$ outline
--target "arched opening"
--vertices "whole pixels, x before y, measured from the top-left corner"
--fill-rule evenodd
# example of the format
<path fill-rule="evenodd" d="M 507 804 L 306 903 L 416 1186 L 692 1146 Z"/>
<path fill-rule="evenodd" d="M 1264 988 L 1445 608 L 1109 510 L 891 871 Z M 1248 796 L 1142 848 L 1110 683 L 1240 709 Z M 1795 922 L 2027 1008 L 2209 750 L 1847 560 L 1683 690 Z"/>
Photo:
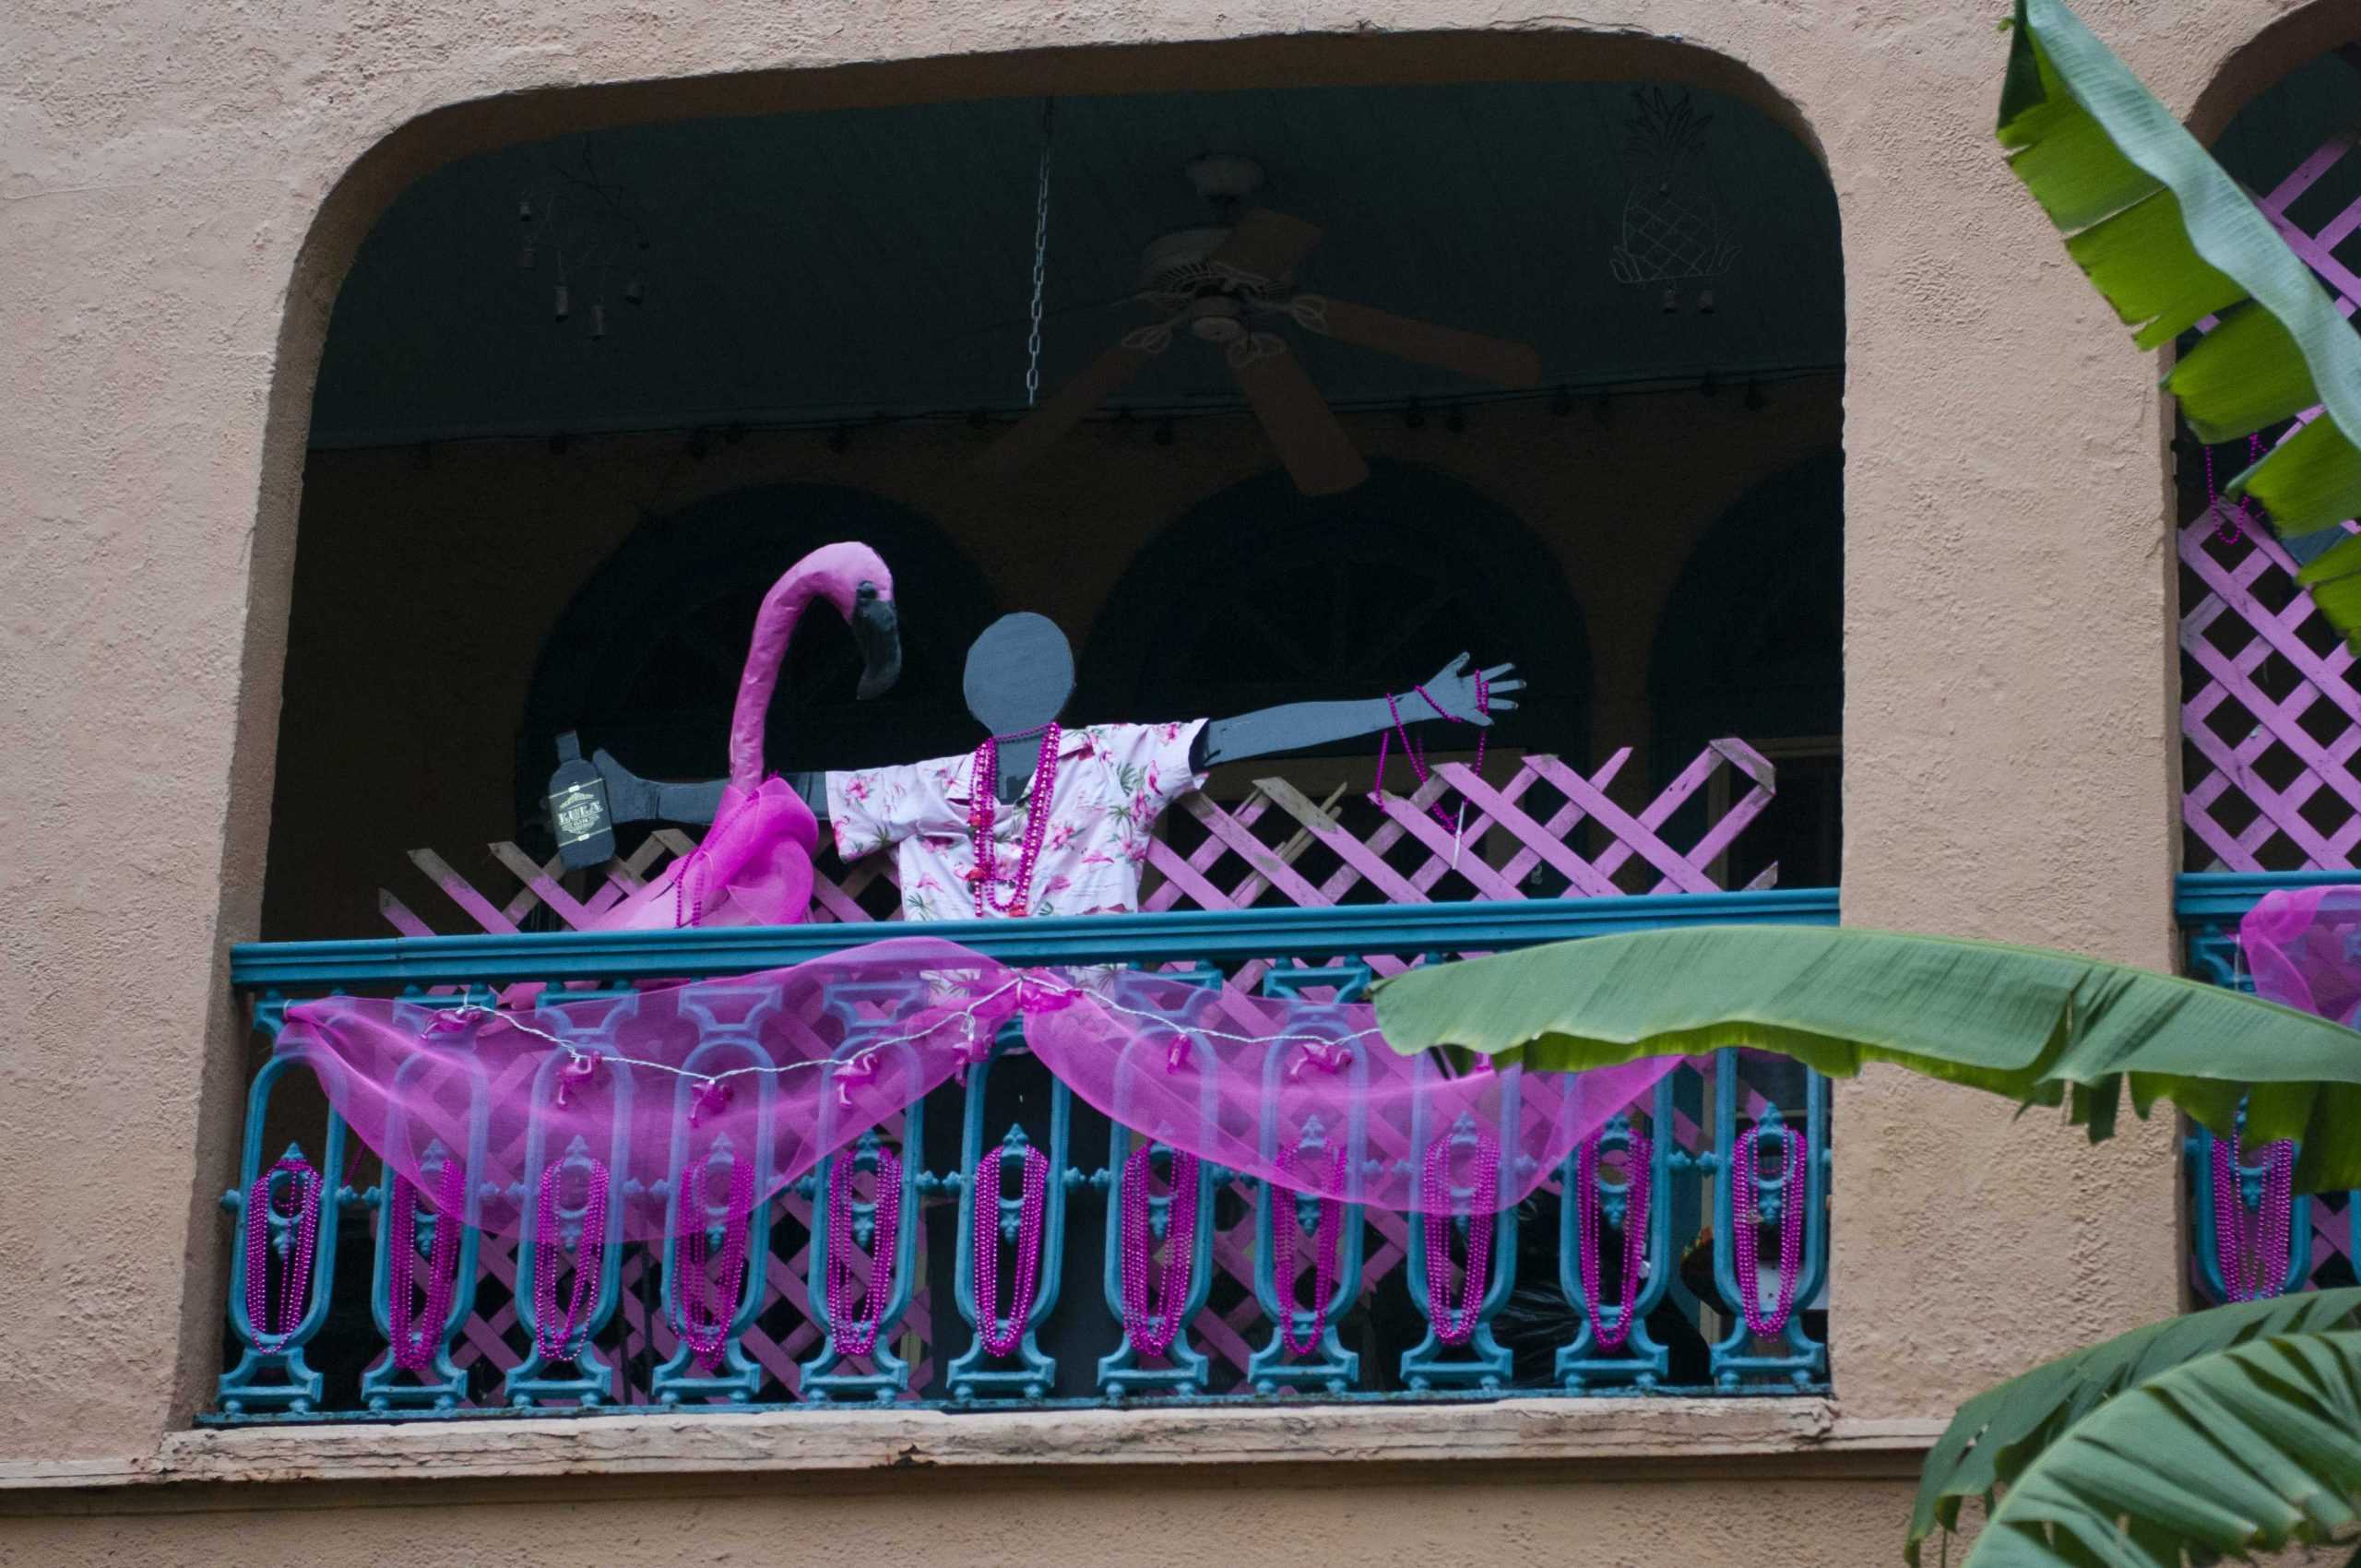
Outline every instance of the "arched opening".
<path fill-rule="evenodd" d="M 1715 737 L 1743 736 L 1779 767 L 1780 792 L 1751 832 L 1733 847 L 1726 875 L 1731 885 L 1745 886 L 1774 865 L 1782 886 L 1833 885 L 1838 882 L 1841 816 L 1843 460 L 1833 448 L 1753 487 L 1706 531 L 1683 568 L 1661 617 L 1649 670 L 1659 767 L 1675 765 Z"/>
<path fill-rule="evenodd" d="M 991 612 L 1038 609 L 1085 649 L 1080 707 L 1095 716 L 1188 717 L 1280 699 L 1400 693 L 1433 672 L 1427 634 L 1525 667 L 1535 684 L 1499 742 L 1593 773 L 1621 746 L 1645 759 L 1601 787 L 1636 814 L 1660 787 L 1669 731 L 1649 718 L 1653 612 L 1699 536 L 1731 500 L 1841 429 L 1842 293 L 1833 193 L 1780 104 L 1724 63 L 1636 41 L 1446 78 L 1495 45 L 1440 41 L 1408 67 L 1311 70 L 1338 85 L 1287 88 L 1231 74 L 1239 90 L 976 99 L 704 118 L 657 117 L 457 159 L 401 189 L 360 247 L 328 327 L 313 410 L 282 716 L 265 934 L 350 934 L 378 926 L 377 894 L 421 847 L 469 876 L 494 841 L 545 847 L 535 814 L 554 732 L 575 728 L 650 776 L 699 772 L 719 742 L 733 645 L 753 597 L 805 540 L 868 536 L 915 586 L 904 688 L 873 710 L 807 688 L 836 682 L 815 643 L 789 677 L 774 766 L 828 766 L 959 750 L 958 649 Z M 979 459 L 1026 412 L 1159 314 L 1174 235 L 1228 224 L 1257 206 L 1319 231 L 1289 261 L 1294 289 L 1528 348 L 1540 371 L 1505 386 L 1464 353 L 1391 330 L 1348 342 L 1282 293 L 1250 302 L 1246 330 L 1282 340 L 1310 391 L 1274 415 L 1192 324 L 1015 478 L 991 477 Z M 1157 600 L 1186 577 L 1191 594 L 1326 619 L 1287 678 L 1262 683 L 1240 662 L 1278 659 Z M 1371 592 L 1409 540 L 1429 553 L 1406 615 L 1451 582 L 1482 588 L 1393 652 L 1352 613 L 1391 614 Z M 1330 498 L 1307 497 L 1300 428 L 1321 422 L 1377 477 Z M 1280 769 L 1333 797 L 1370 746 Z M 415 780 L 355 810 L 352 778 Z M 1742 704 L 1723 706 L 1733 736 L 1762 732 Z"/>

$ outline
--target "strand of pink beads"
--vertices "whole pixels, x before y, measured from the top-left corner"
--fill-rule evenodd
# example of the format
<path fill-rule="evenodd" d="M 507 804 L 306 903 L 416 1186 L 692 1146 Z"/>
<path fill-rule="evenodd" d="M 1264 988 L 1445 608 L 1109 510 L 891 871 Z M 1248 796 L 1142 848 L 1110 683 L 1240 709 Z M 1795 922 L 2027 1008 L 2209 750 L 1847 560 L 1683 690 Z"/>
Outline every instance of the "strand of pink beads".
<path fill-rule="evenodd" d="M 1141 1356 L 1165 1356 L 1180 1334 L 1183 1309 L 1192 1289 L 1197 1213 L 1199 1160 L 1194 1155 L 1175 1151 L 1170 1156 L 1169 1216 L 1157 1295 L 1158 1310 L 1151 1312 L 1149 1284 L 1154 1240 L 1148 1184 L 1152 1174 L 1151 1147 L 1145 1143 L 1127 1157 L 1122 1176 L 1122 1205 L 1121 1216 L 1121 1282 L 1126 1336 Z"/>
<path fill-rule="evenodd" d="M 1444 1277 L 1449 1266 L 1448 1247 L 1455 1207 L 1450 1168 L 1454 1140 L 1447 1135 L 1432 1144 L 1424 1156 L 1421 1218 L 1425 1244 L 1425 1276 L 1429 1317 L 1437 1338 L 1444 1345 L 1465 1345 L 1476 1333 L 1489 1280 L 1489 1265 L 1498 1199 L 1500 1145 L 1489 1130 L 1478 1130 L 1475 1148 L 1475 1169 L 1470 1194 L 1466 1252 L 1458 1306 L 1454 1310 Z"/>
<path fill-rule="evenodd" d="M 998 1313 L 1000 1175 L 1006 1145 L 987 1155 L 970 1175 L 973 1254 L 972 1264 L 977 1330 L 985 1351 L 999 1358 L 1013 1354 L 1022 1342 L 1037 1293 L 1049 1161 L 1037 1146 L 1024 1148 L 1015 1279 L 1008 1314 L 1003 1320 Z"/>
<path fill-rule="evenodd" d="M 2213 1139 L 2212 1158 L 2216 1260 L 2227 1300 L 2236 1302 L 2276 1297 L 2286 1289 L 2292 1207 L 2293 1142 L 2282 1140 L 2266 1145 L 2260 1152 L 2265 1167 L 2259 1206 L 2249 1224 L 2240 1187 L 2242 1164 L 2240 1134 Z"/>
<path fill-rule="evenodd" d="M 1762 1311 L 1755 1245 L 1761 1220 L 1756 1200 L 1756 1143 L 1762 1129 L 1760 1122 L 1737 1142 L 1732 1157 L 1731 1211 L 1732 1257 L 1744 1319 L 1752 1334 L 1772 1338 L 1782 1332 L 1788 1322 L 1799 1279 L 1800 1248 L 1809 1145 L 1792 1127 L 1778 1128 L 1784 1145 L 1776 1309 L 1767 1315 Z"/>
<path fill-rule="evenodd" d="M 894 1150 L 881 1146 L 876 1150 L 872 1245 L 866 1273 L 857 1274 L 852 1261 L 856 1253 L 851 1182 L 855 1162 L 849 1154 L 838 1156 L 830 1173 L 827 1265 L 825 1292 L 828 1324 L 839 1355 L 869 1356 L 877 1342 L 890 1294 L 899 1229 L 903 1165 Z M 866 1312 L 856 1316 L 855 1301 L 865 1301 Z"/>
<path fill-rule="evenodd" d="M 428 1259 L 423 1313 L 413 1317 L 419 1258 L 416 1241 L 418 1192 L 406 1178 L 395 1173 L 389 1182 L 387 1245 L 390 1253 L 388 1315 L 393 1362 L 400 1370 L 423 1372 L 429 1366 L 444 1335 L 456 1286 L 457 1261 L 465 1210 L 466 1184 L 464 1167 L 455 1158 L 445 1158 L 440 1170 L 434 1229 Z"/>
<path fill-rule="evenodd" d="M 1577 1260 L 1584 1310 L 1601 1350 L 1621 1349 L 1631 1333 L 1643 1259 L 1651 1196 L 1653 1140 L 1632 1130 L 1626 1137 L 1625 1209 L 1622 1223 L 1622 1278 L 1625 1301 L 1611 1324 L 1602 1313 L 1599 1286 L 1601 1230 L 1600 1133 L 1594 1133 L 1579 1148 L 1576 1178 L 1579 1192 Z"/>
<path fill-rule="evenodd" d="M 1397 735 L 1419 787 L 1423 788 L 1431 777 L 1422 748 L 1409 733 L 1400 715 L 1395 695 L 1388 692 L 1385 698 L 1392 719 L 1391 731 L 1381 731 L 1381 745 L 1376 768 L 1376 779 L 1369 797 L 1372 802 L 1379 801 L 1383 785 L 1385 765 L 1394 737 Z M 1473 671 L 1478 715 L 1489 715 L 1489 683 L 1480 668 Z M 1445 710 L 1420 684 L 1411 688 L 1438 716 L 1452 723 L 1466 722 Z M 1447 831 L 1458 832 L 1459 824 L 1442 811 L 1440 802 L 1430 802 L 1427 811 Z M 1480 777 L 1484 768 L 1489 728 L 1478 728 L 1474 771 Z"/>
<path fill-rule="evenodd" d="M 2202 447 L 2208 499 L 2208 516 L 2215 520 L 2214 537 L 2218 542 L 2230 543 L 2245 536 L 2248 525 L 2257 520 L 2254 504 L 2250 497 L 2241 497 L 2235 514 L 2224 511 L 2216 486 L 2212 446 Z M 2260 460 L 2263 455 L 2263 443 L 2260 434 L 2249 436 L 2249 466 Z"/>
<path fill-rule="evenodd" d="M 307 1310 L 324 1182 L 320 1173 L 305 1159 L 291 1154 L 257 1176 L 245 1195 L 244 1297 L 254 1347 L 263 1354 L 279 1354 L 291 1341 Z M 289 1263 L 281 1277 L 276 1318 L 270 1315 L 267 1277 L 273 1177 L 286 1175 L 290 1203 L 278 1210 L 280 1217 L 294 1221 L 296 1235 Z"/>
<path fill-rule="evenodd" d="M 1044 729 L 1035 770 L 1016 868 L 1005 885 L 998 874 L 993 830 L 998 769 L 999 737 L 989 737 L 978 746 L 972 762 L 968 824 L 974 849 L 974 862 L 966 874 L 972 883 L 978 915 L 1027 913 L 1030 886 L 1048 828 L 1057 775 L 1062 729 L 1054 720 Z M 1003 885 L 1010 890 L 1004 898 L 999 891 Z"/>
<path fill-rule="evenodd" d="M 694 1366 L 709 1374 L 722 1360 L 743 1282 L 750 1244 L 754 1170 L 750 1160 L 734 1157 L 730 1161 L 730 1192 L 724 1215 L 718 1283 L 710 1278 L 705 1183 L 710 1162 L 699 1160 L 688 1172 L 675 1251 L 684 1280 L 674 1293 L 678 1303 L 677 1336 L 692 1353 Z"/>
<path fill-rule="evenodd" d="M 1270 1192 L 1274 1243 L 1274 1274 L 1281 1339 L 1288 1353 L 1300 1356 L 1314 1352 L 1323 1338 L 1338 1267 L 1342 1217 L 1341 1201 L 1320 1195 L 1314 1238 L 1313 1300 L 1310 1332 L 1299 1339 L 1294 1326 L 1298 1313 L 1296 1248 L 1299 1229 L 1290 1192 L 1276 1187 Z M 1303 1146 L 1300 1140 L 1281 1149 L 1276 1161 L 1282 1181 L 1291 1185 Z M 1345 1149 L 1340 1146 L 1331 1150 L 1325 1186 L 1338 1192 L 1343 1191 L 1346 1163 Z"/>
<path fill-rule="evenodd" d="M 588 1162 L 588 1194 L 577 1245 L 570 1297 L 563 1322 L 557 1321 L 555 1276 L 564 1249 L 558 1236 L 558 1189 L 562 1167 L 554 1162 L 545 1168 L 539 1185 L 535 1225 L 534 1320 L 536 1354 L 544 1361 L 572 1360 L 579 1351 L 575 1341 L 589 1306 L 594 1302 L 607 1230 L 610 1172 L 606 1163 L 593 1159 Z"/>

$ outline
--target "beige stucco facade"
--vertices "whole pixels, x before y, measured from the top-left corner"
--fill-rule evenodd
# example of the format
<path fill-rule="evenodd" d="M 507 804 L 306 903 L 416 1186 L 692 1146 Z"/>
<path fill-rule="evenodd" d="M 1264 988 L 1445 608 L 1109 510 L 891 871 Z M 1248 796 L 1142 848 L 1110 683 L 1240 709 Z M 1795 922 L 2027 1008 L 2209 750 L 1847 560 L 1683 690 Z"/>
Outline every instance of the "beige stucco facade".
<path fill-rule="evenodd" d="M 856 1431 L 733 1417 L 702 1436 L 658 1422 L 534 1423 L 469 1435 L 189 1433 L 217 1362 L 222 1264 L 215 1201 L 229 1179 L 244 1051 L 225 979 L 227 945 L 258 930 L 310 386 L 337 285 L 368 224 L 406 180 L 466 150 L 618 120 L 988 95 L 1317 81 L 1668 77 L 1737 92 L 1775 114 L 1823 155 L 1840 203 L 1846 291 L 1845 921 L 2056 944 L 2157 967 L 2170 965 L 2177 753 L 2166 489 L 2154 379 L 2000 163 L 1989 133 L 2004 49 L 1995 4 L 1601 0 L 1580 17 L 1477 0 L 1047 6 L 992 0 L 940 5 L 102 6 L 41 0 L 0 17 L 0 1562 L 803 1561 L 1473 1562 L 1571 1552 L 1605 1563 L 1888 1562 L 1922 1443 L 1962 1395 L 2043 1356 L 2174 1309 L 2179 1297 L 2171 1129 L 2146 1125 L 2097 1150 L 1998 1104 L 1888 1073 L 1839 1087 L 1833 1327 L 1840 1399 L 1754 1410 L 1537 1401 L 1513 1419 L 1471 1411 L 1215 1422 L 1116 1414 Z M 2094 1 L 2086 17 L 2168 101 L 2210 126 L 2297 60 L 2361 35 L 2361 9 L 2256 0 Z"/>

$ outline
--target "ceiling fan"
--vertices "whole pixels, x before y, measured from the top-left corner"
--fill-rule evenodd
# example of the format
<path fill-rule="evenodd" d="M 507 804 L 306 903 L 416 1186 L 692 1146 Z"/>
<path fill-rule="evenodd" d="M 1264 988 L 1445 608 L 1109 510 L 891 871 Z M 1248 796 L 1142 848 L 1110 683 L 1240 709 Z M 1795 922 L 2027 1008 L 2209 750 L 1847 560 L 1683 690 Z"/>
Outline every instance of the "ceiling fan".
<path fill-rule="evenodd" d="M 1188 164 L 1188 177 L 1222 220 L 1215 225 L 1177 231 L 1151 242 L 1144 255 L 1140 287 L 1131 299 L 1155 308 L 1158 319 L 1128 332 L 993 445 L 990 460 L 1004 472 L 1028 465 L 1182 336 L 1216 348 L 1299 491 L 1315 496 L 1347 491 L 1367 479 L 1368 467 L 1284 338 L 1269 328 L 1282 324 L 1513 388 L 1538 385 L 1539 353 L 1528 345 L 1463 331 L 1294 289 L 1296 269 L 1321 237 L 1318 228 L 1294 217 L 1242 205 L 1262 180 L 1261 167 L 1246 158 L 1214 154 Z"/>

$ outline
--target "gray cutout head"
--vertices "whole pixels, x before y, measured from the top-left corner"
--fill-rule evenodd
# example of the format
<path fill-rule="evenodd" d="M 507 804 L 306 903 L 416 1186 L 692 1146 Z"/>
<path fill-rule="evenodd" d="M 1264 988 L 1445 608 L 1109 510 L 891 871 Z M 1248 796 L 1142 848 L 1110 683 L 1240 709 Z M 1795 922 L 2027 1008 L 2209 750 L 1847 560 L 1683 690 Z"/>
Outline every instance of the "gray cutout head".
<path fill-rule="evenodd" d="M 1038 613 L 1018 612 L 1005 615 L 987 628 L 970 647 L 965 669 L 964 693 L 970 714 L 992 735 L 1010 736 L 1035 731 L 1061 716 L 1075 683 L 1074 659 L 1069 641 L 1054 623 Z"/>

